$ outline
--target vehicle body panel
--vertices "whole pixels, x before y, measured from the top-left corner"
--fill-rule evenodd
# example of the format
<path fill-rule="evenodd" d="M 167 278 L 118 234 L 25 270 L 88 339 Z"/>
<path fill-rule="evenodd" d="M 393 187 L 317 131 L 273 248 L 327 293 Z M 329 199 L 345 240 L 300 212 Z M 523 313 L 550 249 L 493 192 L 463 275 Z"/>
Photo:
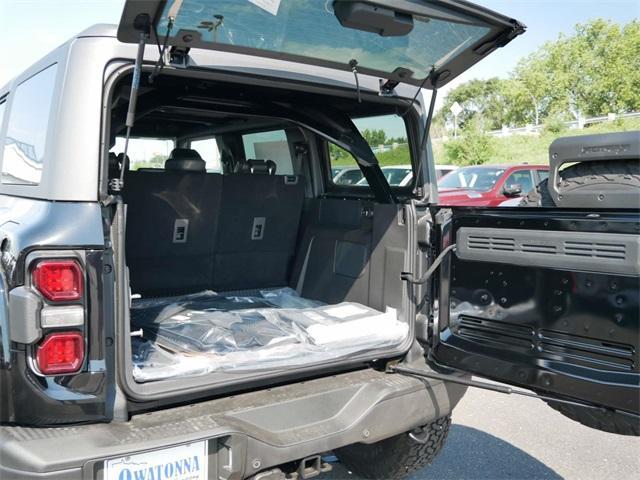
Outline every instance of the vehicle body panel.
<path fill-rule="evenodd" d="M 104 460 L 205 439 L 211 447 L 210 462 L 224 478 L 244 478 L 261 470 L 354 443 L 371 443 L 408 431 L 451 413 L 467 387 L 384 372 L 386 358 L 429 371 L 424 352 L 430 348 L 430 302 L 414 302 L 427 294 L 420 286 L 412 299 L 408 283 L 402 295 L 410 320 L 410 337 L 400 349 L 383 352 L 382 358 L 354 357 L 343 363 L 310 367 L 290 372 L 260 372 L 251 377 L 226 378 L 227 386 L 215 391 L 200 378 L 174 379 L 170 383 L 132 387 L 128 284 L 124 247 L 124 204 L 107 191 L 108 124 L 111 89 L 117 80 L 131 74 L 136 45 L 116 42 L 114 27 L 98 26 L 81 33 L 1 90 L 0 95 L 12 91 L 23 80 L 55 61 L 59 67 L 42 182 L 37 187 L 0 185 L 0 240 L 2 250 L 0 323 L 2 363 L 0 367 L 0 476 L 28 477 L 89 478 L 101 475 Z M 440 271 L 440 319 L 431 358 L 435 366 L 445 365 L 542 391 L 600 402 L 610 407 L 632 410 L 638 346 L 626 337 L 637 334 L 637 303 L 631 295 L 634 277 L 615 277 L 618 293 L 603 294 L 611 275 L 577 271 L 561 294 L 566 310 L 588 318 L 572 328 L 588 327 L 598 332 L 587 343 L 609 338 L 612 345 L 600 345 L 595 363 L 606 366 L 593 375 L 567 355 L 556 365 L 518 344 L 496 353 L 495 338 L 477 343 L 477 337 L 460 338 L 461 304 L 472 305 L 476 316 L 489 313 L 478 282 L 487 280 L 508 314 L 522 321 L 522 308 L 538 315 L 525 318 L 534 334 L 559 329 L 564 336 L 578 332 L 562 330 L 566 313 L 541 317 L 549 291 L 517 289 L 510 284 L 525 272 L 544 286 L 567 278 L 562 270 L 506 265 L 508 285 L 491 283 L 499 267 L 452 259 Z M 87 283 L 87 367 L 77 375 L 45 377 L 34 373 L 31 347 L 11 341 L 10 291 L 28 286 L 27 255 L 41 251 L 62 254 L 78 252 L 83 256 Z M 215 52 L 193 49 L 185 69 L 167 65 L 164 74 L 250 83 L 283 89 L 334 94 L 336 98 L 373 98 L 407 107 L 422 79 L 413 78 L 380 96 L 379 72 L 363 68 L 356 76 L 341 63 L 299 59 L 301 64 L 257 52 L 216 46 Z M 502 220 L 494 211 L 455 213 L 452 228 L 446 221 L 440 244 L 433 242 L 429 206 L 437 197 L 430 144 L 416 159 L 424 164 L 417 187 L 423 187 L 422 202 L 409 202 L 391 218 L 412 226 L 407 229 L 408 259 L 402 266 L 418 276 L 424 273 L 438 248 L 454 238 L 460 221 L 497 227 Z M 415 8 L 448 8 L 492 22 L 501 34 L 448 59 L 425 87 L 443 84 L 521 32 L 522 25 L 469 3 L 444 0 L 413 2 L 395 0 L 389 4 Z M 603 217 L 612 224 L 598 230 L 599 220 L 586 220 L 560 212 L 529 213 L 510 217 L 508 226 L 525 220 L 539 229 L 545 220 L 558 230 L 571 230 L 573 221 L 586 231 L 629 234 L 630 218 L 612 213 Z M 170 1 L 127 1 L 123 19 L 129 21 L 134 13 L 159 11 Z M 600 304 L 591 311 L 589 294 L 576 288 L 588 273 L 597 279 Z M 411 106 L 417 124 L 413 138 L 423 136 L 425 114 L 420 97 Z M 153 67 L 159 56 L 153 34 L 144 52 L 144 71 Z M 418 319 L 427 337 L 418 344 L 414 329 Z M 126 23 L 119 31 L 127 41 L 137 41 Z M 601 386 L 605 399 L 593 399 L 594 385 Z M 399 73 L 384 72 L 383 78 L 399 79 Z M 623 320 L 607 316 L 615 307 Z M 537 336 L 529 343 L 538 347 L 543 343 Z M 613 349 L 615 359 L 601 359 Z M 492 318 L 479 319 L 489 325 Z"/>
<path fill-rule="evenodd" d="M 104 295 L 104 265 L 109 263 L 104 254 L 105 242 L 100 204 L 94 203 L 55 202 L 0 195 L 0 241 L 3 247 L 1 269 L 8 293 L 28 282 L 25 278 L 27 257 L 35 252 L 52 252 L 48 254 L 75 256 L 80 251 L 86 273 L 89 296 L 87 305 L 88 341 L 86 370 L 76 375 L 47 377 L 37 374 L 31 367 L 32 351 L 23 347 L 17 350 L 12 339 L 11 323 L 16 321 L 27 322 L 26 318 L 11 319 L 0 327 L 3 347 L 0 359 L 0 422 L 37 425 L 109 420 L 111 416 L 108 395 L 112 395 L 114 382 L 113 368 L 107 368 L 109 354 L 113 355 L 106 346 L 106 337 L 112 336 L 105 320 L 105 308 L 109 308 L 110 302 Z M 2 300 L 3 308 L 11 308 L 11 294 Z"/>
<path fill-rule="evenodd" d="M 98 478 L 105 459 L 201 440 L 210 441 L 209 474 L 229 478 L 245 478 L 267 468 L 310 456 L 337 447 L 359 442 L 371 443 L 429 422 L 451 411 L 464 394 L 466 387 L 435 381 L 424 382 L 410 377 L 393 376 L 372 370 L 354 372 L 252 392 L 135 416 L 128 422 L 43 429 L 0 427 L 0 478 L 34 478 L 38 477 L 71 479 Z M 49 448 L 55 442 L 57 448 Z"/>
<path fill-rule="evenodd" d="M 100 192 L 98 178 L 100 158 L 110 147 L 101 142 L 102 114 L 100 104 L 87 99 L 102 98 L 104 82 L 116 66 L 131 62 L 136 58 L 136 45 L 119 43 L 115 38 L 116 28 L 110 25 L 97 25 L 82 32 L 45 57 L 0 89 L 0 97 L 8 93 L 7 113 L 11 108 L 12 93 L 20 83 L 54 63 L 58 64 L 55 95 L 42 170 L 42 178 L 39 185 L 14 185 L 0 184 L 0 193 L 22 197 L 64 201 L 97 201 L 102 199 L 106 192 Z M 324 67 L 304 65 L 289 62 L 229 53 L 194 49 L 189 53 L 197 67 L 192 70 L 219 75 L 222 79 L 226 75 L 240 75 L 249 79 L 254 78 L 270 82 L 275 86 L 283 86 L 278 80 L 288 81 L 287 88 L 310 91 L 317 89 L 333 88 L 345 95 L 357 95 L 353 74 Z M 378 92 L 379 79 L 362 74 L 358 77 L 361 91 Z M 144 59 L 145 65 L 154 66 L 158 54 L 156 45 L 146 45 Z M 412 98 L 416 87 L 400 84 L 394 93 L 400 98 Z M 0 131 L 7 126 L 9 114 L 5 114 Z M 81 102 L 73 101 L 79 96 L 88 100 Z M 415 101 L 416 109 L 420 110 L 420 98 Z M 83 118 L 82 125 L 78 127 L 77 118 Z M 0 166 L 2 161 L 2 149 L 0 149 Z"/>

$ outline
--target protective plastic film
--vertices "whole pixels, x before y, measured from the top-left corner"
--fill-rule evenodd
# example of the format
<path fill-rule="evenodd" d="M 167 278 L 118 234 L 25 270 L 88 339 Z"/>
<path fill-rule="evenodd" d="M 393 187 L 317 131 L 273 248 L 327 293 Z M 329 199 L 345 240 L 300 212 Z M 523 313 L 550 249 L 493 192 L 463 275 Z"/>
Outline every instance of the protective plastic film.
<path fill-rule="evenodd" d="M 389 309 L 384 313 L 356 303 L 346 302 L 335 305 L 326 305 L 300 297 L 293 289 L 281 289 L 219 294 L 209 291 L 179 297 L 133 300 L 131 311 L 132 330 L 142 329 L 142 337 L 134 337 L 132 345 L 134 378 L 140 382 L 159 380 L 179 376 L 195 376 L 217 371 L 246 371 L 292 367 L 333 360 L 369 350 L 399 346 L 406 338 L 409 329 L 406 323 L 398 321 L 395 310 Z"/>

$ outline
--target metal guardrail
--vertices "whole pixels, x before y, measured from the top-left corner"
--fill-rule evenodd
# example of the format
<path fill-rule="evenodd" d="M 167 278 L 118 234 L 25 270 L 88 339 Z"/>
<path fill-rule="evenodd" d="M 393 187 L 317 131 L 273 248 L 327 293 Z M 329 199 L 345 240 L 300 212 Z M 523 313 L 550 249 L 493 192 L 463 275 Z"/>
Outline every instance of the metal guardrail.
<path fill-rule="evenodd" d="M 621 118 L 627 119 L 632 118 L 640 118 L 640 112 L 632 112 L 623 114 L 612 114 L 563 122 L 564 125 L 570 129 L 581 129 L 587 125 L 599 123 L 611 122 Z M 544 124 L 534 125 L 531 124 L 524 127 L 519 127 L 513 128 L 505 127 L 499 130 L 494 130 L 486 132 L 488 135 L 496 137 L 505 137 L 513 135 L 537 135 L 545 128 Z M 409 145 L 406 143 L 395 143 L 391 144 L 382 144 L 372 147 L 373 152 L 377 154 L 397 149 L 399 147 L 403 147 Z M 436 142 L 449 140 L 452 137 L 446 136 L 431 139 Z"/>
<path fill-rule="evenodd" d="M 640 112 L 632 112 L 621 114 L 612 114 L 601 116 L 586 118 L 581 118 L 577 120 L 567 121 L 562 123 L 569 129 L 582 129 L 587 125 L 599 123 L 611 122 L 621 118 L 625 119 L 634 118 L 640 118 Z M 488 135 L 496 137 L 507 137 L 513 135 L 537 135 L 545 128 L 545 124 L 534 125 L 530 124 L 523 127 L 509 128 L 511 127 L 504 127 L 499 130 L 494 130 L 486 132 Z M 436 142 L 441 141 L 446 141 L 452 138 L 446 135 L 442 137 L 431 139 Z"/>
<path fill-rule="evenodd" d="M 618 114 L 611 114 L 602 116 L 587 118 L 580 118 L 576 120 L 563 122 L 564 125 L 570 129 L 581 129 L 585 126 L 591 124 L 610 122 L 620 118 L 640 118 L 640 112 L 630 112 L 632 113 Z M 524 127 L 514 128 L 504 127 L 499 130 L 495 130 L 487 132 L 488 135 L 499 137 L 508 136 L 515 134 L 537 134 L 545 128 L 543 124 L 537 125 L 528 125 Z"/>

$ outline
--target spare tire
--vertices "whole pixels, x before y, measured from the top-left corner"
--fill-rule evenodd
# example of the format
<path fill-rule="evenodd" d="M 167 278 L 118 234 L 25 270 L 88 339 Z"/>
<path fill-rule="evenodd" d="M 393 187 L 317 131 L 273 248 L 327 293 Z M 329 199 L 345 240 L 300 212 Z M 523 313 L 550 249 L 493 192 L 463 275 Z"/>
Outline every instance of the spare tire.
<path fill-rule="evenodd" d="M 640 203 L 640 162 L 629 160 L 609 160 L 605 161 L 582 162 L 569 167 L 561 171 L 562 181 L 560 185 L 560 190 L 570 190 L 574 191 L 582 188 L 600 184 L 619 184 L 638 187 L 638 199 Z M 556 207 L 548 188 L 548 178 L 541 182 L 522 199 L 520 206 L 527 207 Z M 618 205 L 622 208 L 628 208 L 632 205 Z"/>

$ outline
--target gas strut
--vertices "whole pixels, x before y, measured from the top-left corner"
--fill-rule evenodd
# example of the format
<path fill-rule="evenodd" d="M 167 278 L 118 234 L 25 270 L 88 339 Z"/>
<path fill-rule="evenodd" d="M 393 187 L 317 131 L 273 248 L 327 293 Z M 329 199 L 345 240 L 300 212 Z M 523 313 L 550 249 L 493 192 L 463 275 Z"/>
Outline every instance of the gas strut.
<path fill-rule="evenodd" d="M 535 398 L 552 402 L 565 404 L 594 409 L 605 412 L 609 409 L 596 405 L 533 393 L 513 388 L 503 385 L 498 385 L 490 383 L 462 378 L 453 375 L 449 375 L 432 372 L 396 365 L 388 365 L 387 371 L 393 373 L 398 373 L 411 376 L 439 380 L 479 388 L 499 393 L 508 394 L 512 394 Z M 613 410 L 617 413 L 625 415 L 634 418 L 640 418 L 640 416 L 619 410 Z"/>
<path fill-rule="evenodd" d="M 122 190 L 124 183 L 124 175 L 131 131 L 135 121 L 135 115 L 138 92 L 146 43 L 150 33 L 151 25 L 151 20 L 148 14 L 139 14 L 134 21 L 134 27 L 139 33 L 138 49 L 134 67 L 131 89 L 127 113 L 125 122 L 126 130 L 125 142 L 122 163 L 120 167 L 120 178 L 111 180 L 111 189 L 116 192 Z"/>

